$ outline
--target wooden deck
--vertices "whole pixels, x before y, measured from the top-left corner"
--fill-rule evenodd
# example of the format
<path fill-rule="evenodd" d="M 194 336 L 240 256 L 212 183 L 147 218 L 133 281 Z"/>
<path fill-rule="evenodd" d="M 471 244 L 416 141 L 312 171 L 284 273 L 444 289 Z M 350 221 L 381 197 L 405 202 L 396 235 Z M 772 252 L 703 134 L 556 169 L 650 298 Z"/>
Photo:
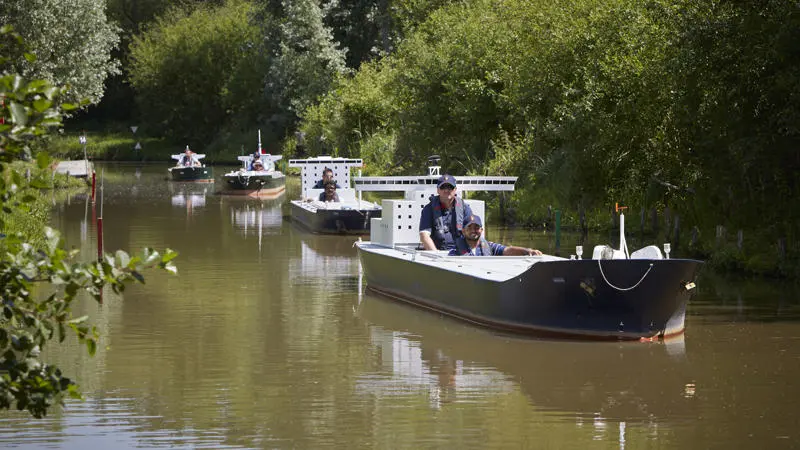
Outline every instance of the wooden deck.
<path fill-rule="evenodd" d="M 93 171 L 93 164 L 91 161 L 81 160 L 71 160 L 69 161 L 62 161 L 58 163 L 55 169 L 56 173 L 63 174 L 67 174 L 74 177 L 87 178 Z"/>

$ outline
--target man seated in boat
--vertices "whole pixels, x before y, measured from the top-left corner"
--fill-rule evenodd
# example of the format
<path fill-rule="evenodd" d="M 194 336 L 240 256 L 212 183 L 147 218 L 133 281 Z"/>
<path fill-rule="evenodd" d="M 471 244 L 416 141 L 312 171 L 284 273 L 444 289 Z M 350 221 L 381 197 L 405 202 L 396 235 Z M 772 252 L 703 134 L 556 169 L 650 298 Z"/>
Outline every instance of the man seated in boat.
<path fill-rule="evenodd" d="M 333 170 L 327 167 L 323 170 L 322 179 L 317 181 L 313 188 L 316 189 L 324 189 L 326 185 L 329 181 L 333 181 Z M 342 188 L 339 184 L 334 181 L 336 188 Z"/>
<path fill-rule="evenodd" d="M 324 190 L 319 196 L 318 200 L 325 202 L 341 202 L 336 191 L 337 185 L 332 179 L 325 184 Z"/>
<path fill-rule="evenodd" d="M 263 163 L 260 159 L 261 158 L 256 158 L 252 163 L 250 170 L 253 171 L 265 171 Z"/>
<path fill-rule="evenodd" d="M 483 236 L 483 228 L 480 216 L 474 215 L 470 215 L 465 222 L 462 235 L 457 238 L 456 243 L 456 248 L 450 251 L 449 256 L 456 256 L 460 255 L 467 256 L 538 256 L 543 254 L 539 250 L 528 248 L 513 246 L 507 246 L 486 240 Z"/>
<path fill-rule="evenodd" d="M 438 179 L 437 186 L 438 196 L 432 196 L 430 203 L 423 208 L 419 223 L 420 241 L 424 250 L 450 250 L 455 249 L 455 241 L 457 237 L 461 236 L 464 220 L 472 215 L 472 210 L 464 201 L 456 196 L 457 187 L 455 178 L 451 175 L 445 174 Z"/>
<path fill-rule="evenodd" d="M 194 154 L 194 152 L 190 149 L 188 145 L 187 145 L 184 153 L 182 157 L 178 161 L 177 166 L 188 167 L 201 166 L 201 164 Z"/>

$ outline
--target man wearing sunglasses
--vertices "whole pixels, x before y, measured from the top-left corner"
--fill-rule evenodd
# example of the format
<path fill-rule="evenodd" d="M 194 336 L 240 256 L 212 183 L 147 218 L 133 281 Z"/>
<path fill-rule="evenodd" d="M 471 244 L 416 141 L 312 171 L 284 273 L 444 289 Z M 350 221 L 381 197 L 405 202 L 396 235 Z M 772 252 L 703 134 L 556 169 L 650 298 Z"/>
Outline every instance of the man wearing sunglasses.
<path fill-rule="evenodd" d="M 424 250 L 451 250 L 456 248 L 456 239 L 461 236 L 464 220 L 472 215 L 472 210 L 464 201 L 456 196 L 457 187 L 455 178 L 451 175 L 445 174 L 440 177 L 437 182 L 437 196 L 432 196 L 429 204 L 424 207 L 421 214 L 419 227 L 421 244 Z"/>
<path fill-rule="evenodd" d="M 470 215 L 465 223 L 462 236 L 459 236 L 456 241 L 456 248 L 450 251 L 449 256 L 542 256 L 541 250 L 500 244 L 495 242 L 487 241 L 483 236 L 483 226 L 480 216 L 474 215 Z"/>

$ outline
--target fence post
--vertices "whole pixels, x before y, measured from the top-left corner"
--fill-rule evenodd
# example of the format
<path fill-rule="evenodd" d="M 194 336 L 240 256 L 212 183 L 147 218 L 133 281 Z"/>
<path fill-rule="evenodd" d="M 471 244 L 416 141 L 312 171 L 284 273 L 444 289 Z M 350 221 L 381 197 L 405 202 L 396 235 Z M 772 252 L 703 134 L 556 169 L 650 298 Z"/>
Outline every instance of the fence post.
<path fill-rule="evenodd" d="M 664 208 L 665 238 L 668 241 L 670 241 L 671 235 L 670 237 L 671 229 L 671 212 L 669 207 L 668 206 Z"/>
<path fill-rule="evenodd" d="M 740 252 L 741 252 L 743 247 L 743 230 L 739 229 L 737 233 L 737 247 L 739 251 Z"/>
<path fill-rule="evenodd" d="M 642 237 L 644 236 L 645 222 L 645 209 L 643 205 L 640 211 L 640 236 Z"/>
<path fill-rule="evenodd" d="M 658 222 L 657 211 L 655 207 L 654 206 L 651 210 L 651 224 L 654 235 L 658 236 L 658 231 L 659 227 Z"/>
<path fill-rule="evenodd" d="M 719 247 L 724 243 L 725 237 L 725 230 L 724 226 L 720 225 L 716 225 L 716 243 L 717 247 Z"/>
<path fill-rule="evenodd" d="M 561 215 L 561 211 L 557 209 L 555 212 L 555 255 L 558 256 L 560 255 L 560 235 Z"/>

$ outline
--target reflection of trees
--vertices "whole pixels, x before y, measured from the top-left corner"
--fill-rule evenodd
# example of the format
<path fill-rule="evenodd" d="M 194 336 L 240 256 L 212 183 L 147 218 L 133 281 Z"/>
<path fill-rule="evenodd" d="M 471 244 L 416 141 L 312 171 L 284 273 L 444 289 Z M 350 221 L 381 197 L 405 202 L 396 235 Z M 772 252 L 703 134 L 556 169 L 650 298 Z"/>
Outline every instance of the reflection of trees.
<path fill-rule="evenodd" d="M 520 430 L 512 430 L 508 421 L 524 427 L 532 421 L 548 425 L 544 435 L 556 442 L 571 446 L 585 440 L 588 445 L 595 437 L 605 441 L 621 439 L 646 440 L 654 434 L 669 438 L 669 431 L 659 433 L 659 426 L 669 425 L 670 419 L 694 414 L 694 393 L 687 394 L 686 388 L 694 379 L 686 373 L 688 369 L 681 340 L 662 343 L 628 345 L 587 342 L 536 341 L 495 335 L 485 330 L 445 319 L 435 314 L 367 295 L 359 306 L 359 315 L 376 326 L 371 328 L 371 341 L 381 350 L 382 362 L 391 377 L 374 379 L 371 375 L 360 380 L 361 391 L 380 398 L 413 392 L 421 399 L 427 399 L 430 406 L 443 411 L 464 403 L 482 404 L 487 411 L 505 411 L 500 417 L 490 414 L 479 420 L 491 426 L 519 435 Z M 381 402 L 387 408 L 395 407 L 398 399 Z M 542 438 L 534 433 L 530 437 L 535 442 Z"/>
<path fill-rule="evenodd" d="M 106 185 L 106 248 L 174 247 L 180 252 L 178 278 L 155 272 L 144 286 L 130 286 L 123 301 L 107 296 L 102 307 L 87 301 L 75 313 L 90 315 L 102 334 L 96 359 L 68 346 L 52 359 L 80 379 L 91 401 L 50 416 L 48 421 L 0 424 L 0 447 L 25 427 L 68 441 L 78 425 L 82 434 L 130 433 L 136 446 L 170 446 L 316 447 L 577 448 L 617 447 L 622 437 L 630 448 L 663 447 L 712 447 L 711 443 L 729 442 L 750 432 L 763 437 L 768 421 L 773 430 L 789 430 L 794 424 L 784 405 L 798 393 L 783 355 L 795 355 L 787 337 L 797 330 L 789 326 L 769 329 L 780 339 L 751 339 L 729 324 L 706 329 L 688 324 L 688 354 L 680 341 L 667 345 L 530 341 L 503 336 L 366 294 L 356 311 L 358 262 L 351 238 L 310 235 L 284 222 L 276 235 L 264 235 L 261 252 L 252 236 L 236 232 L 230 213 L 233 203 L 211 195 L 195 220 L 188 221 L 182 209 L 172 208 L 162 175 L 144 167 L 138 191 Z M 82 241 L 83 202 L 76 201 L 53 216 L 69 245 L 80 246 L 87 259 L 95 256 L 93 227 Z M 769 385 L 776 380 L 786 381 L 780 390 Z"/>

